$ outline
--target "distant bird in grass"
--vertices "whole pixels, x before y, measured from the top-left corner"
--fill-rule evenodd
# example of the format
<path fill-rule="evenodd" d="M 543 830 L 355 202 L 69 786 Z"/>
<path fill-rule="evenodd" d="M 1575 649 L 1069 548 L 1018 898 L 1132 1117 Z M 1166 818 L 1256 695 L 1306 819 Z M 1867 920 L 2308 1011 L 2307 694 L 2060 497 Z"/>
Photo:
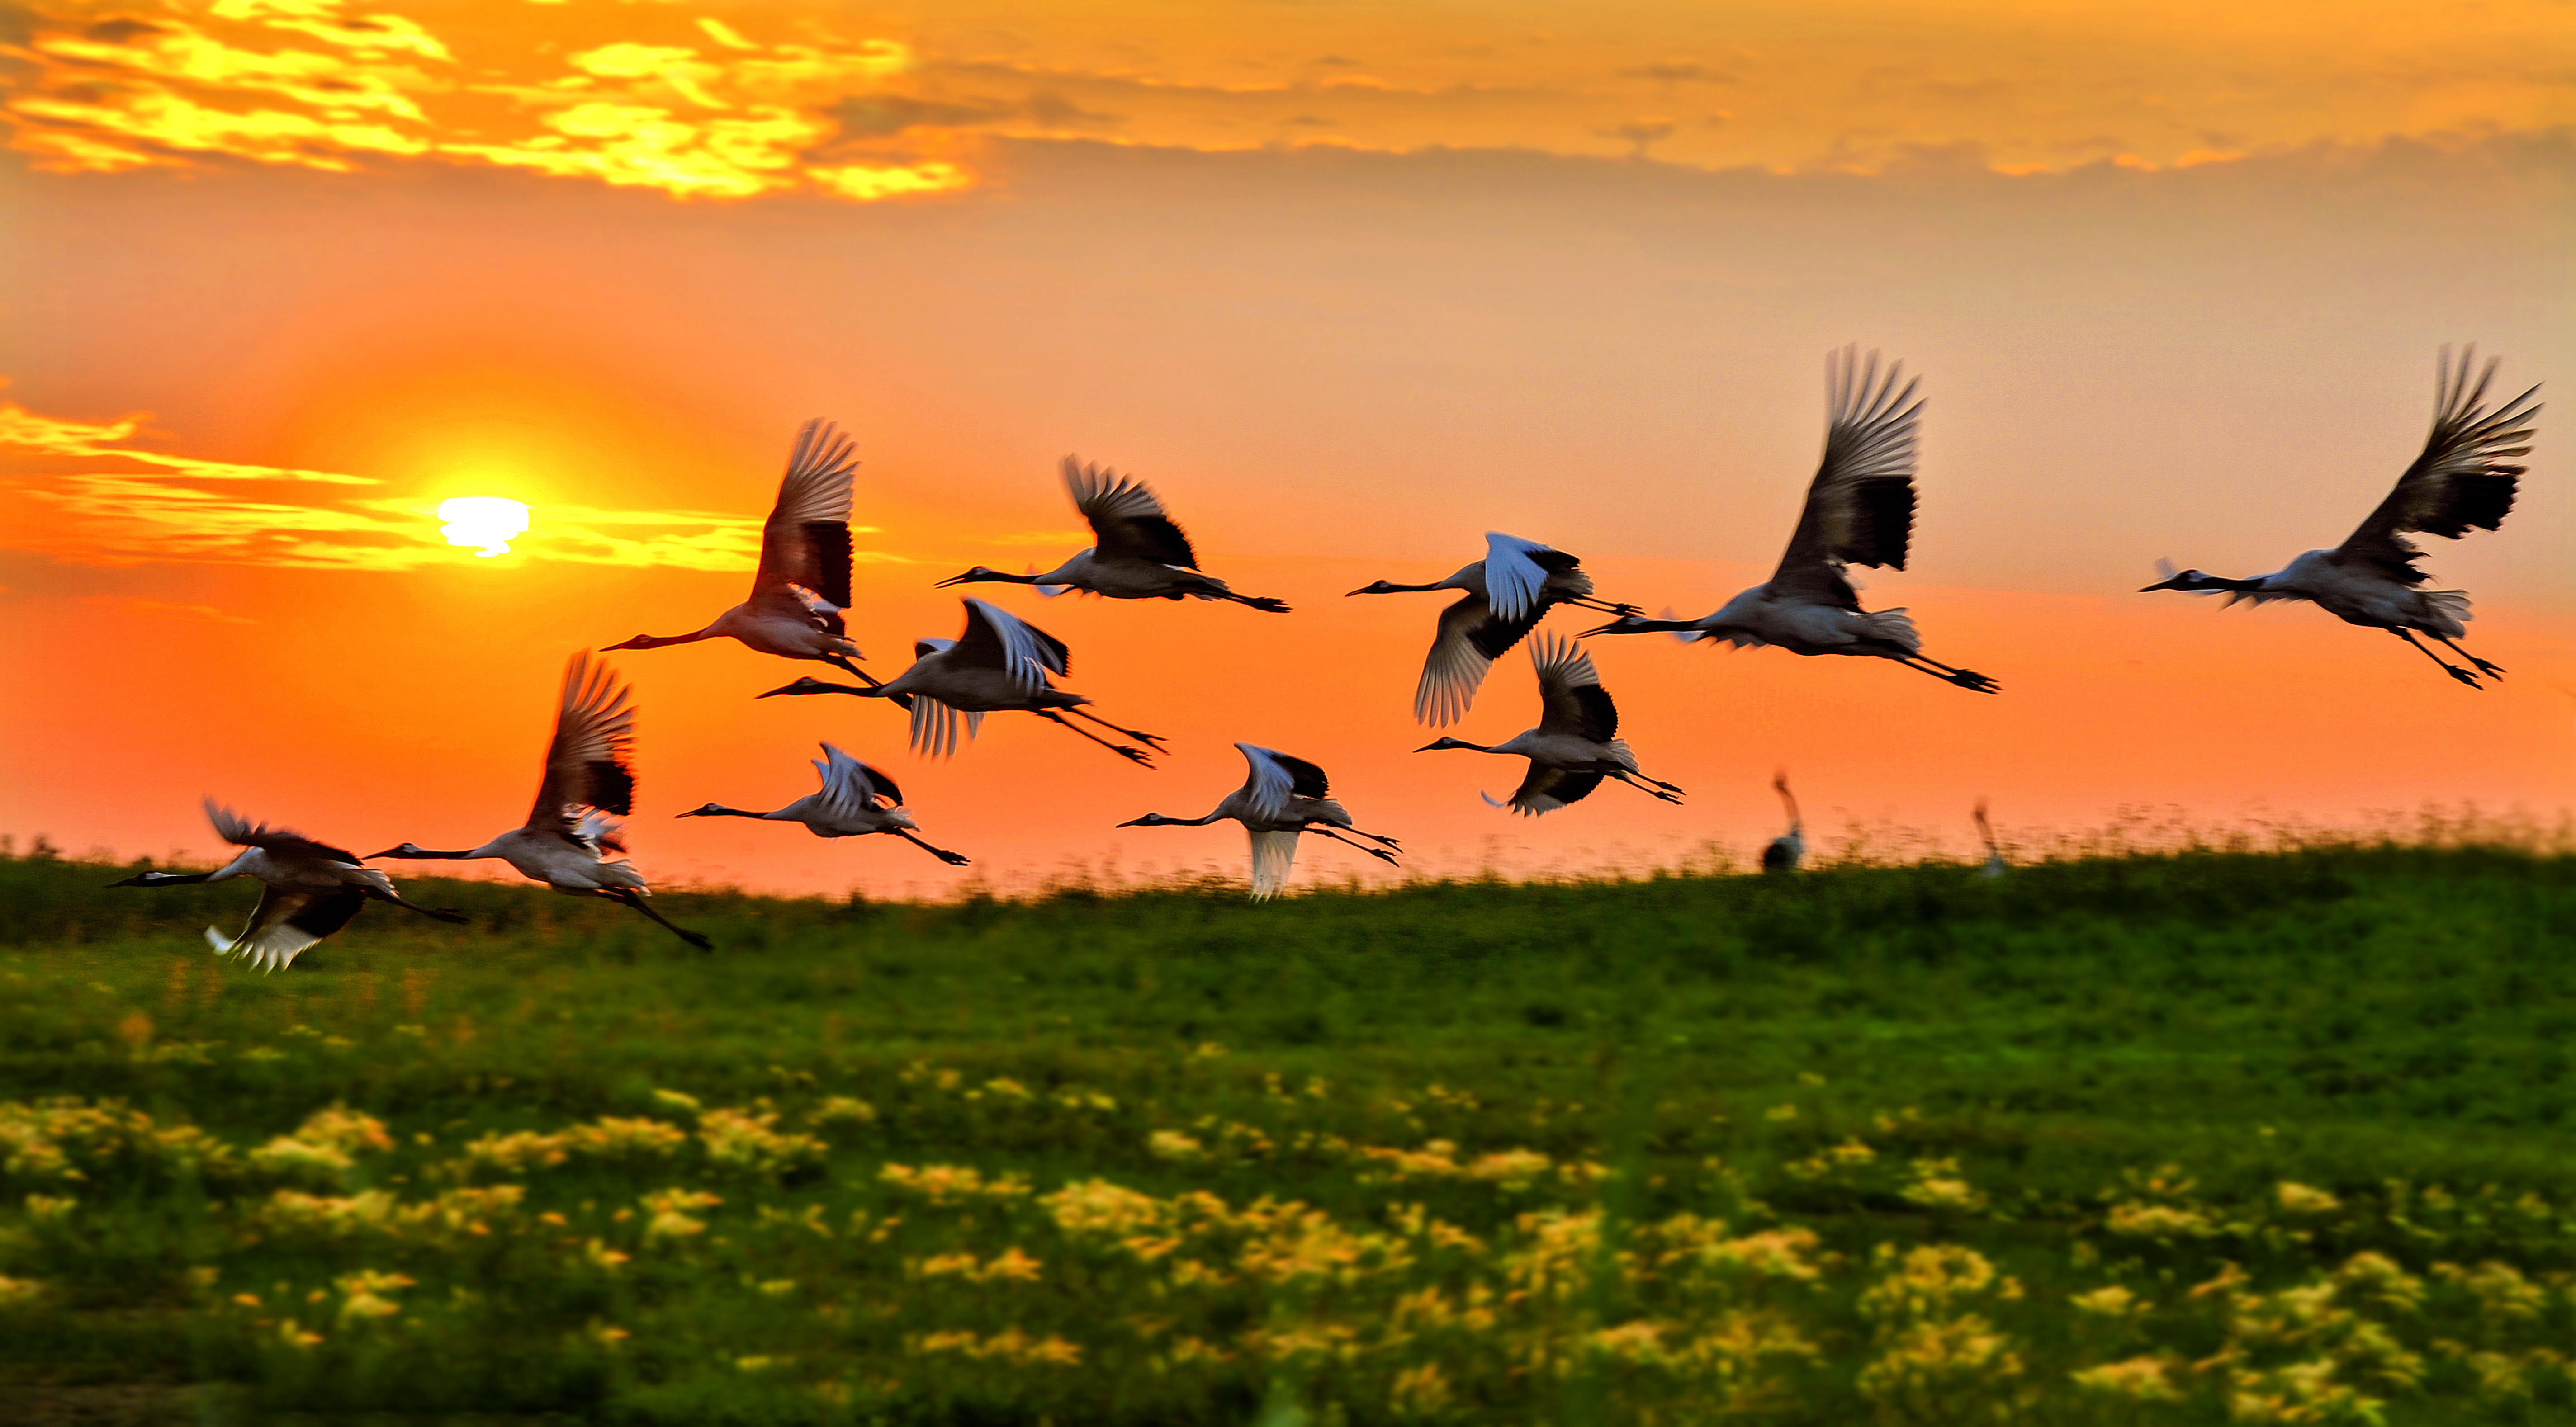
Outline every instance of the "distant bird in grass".
<path fill-rule="evenodd" d="M 751 596 L 696 632 L 670 636 L 638 635 L 605 650 L 644 649 L 724 637 L 766 654 L 828 663 L 871 684 L 877 682 L 850 662 L 864 656 L 848 638 L 843 615 L 851 600 L 852 545 L 849 524 L 853 501 L 854 443 L 828 422 L 809 420 L 800 428 L 773 508 L 763 527 L 761 553 Z"/>
<path fill-rule="evenodd" d="M 2008 868 L 1988 818 L 1988 808 L 1985 799 L 1980 798 L 1974 808 L 1974 820 L 1989 854 L 1981 869 L 1981 875 L 1988 878 L 1999 878 L 2007 874 Z"/>
<path fill-rule="evenodd" d="M 1204 817 L 1183 820 L 1152 812 L 1118 826 L 1206 826 L 1225 819 L 1241 822 L 1249 835 L 1252 861 L 1251 895 L 1258 900 L 1276 896 L 1287 883 L 1301 835 L 1312 832 L 1394 865 L 1400 844 L 1396 839 L 1358 830 L 1346 810 L 1329 796 L 1328 777 L 1320 766 L 1278 751 L 1240 742 L 1235 744 L 1250 766 L 1246 782 Z M 1378 847 L 1351 840 L 1355 837 L 1379 843 Z"/>
<path fill-rule="evenodd" d="M 435 851 L 407 842 L 372 856 L 403 860 L 503 860 L 526 877 L 568 895 L 601 897 L 630 907 L 703 951 L 713 948 L 707 937 L 672 924 L 644 900 L 651 894 L 645 879 L 627 858 L 616 818 L 631 814 L 635 780 L 632 768 L 634 710 L 629 703 L 631 691 L 603 662 L 595 665 L 586 651 L 572 655 L 563 681 L 555 730 L 547 752 L 540 788 L 527 823 L 468 850 Z"/>
<path fill-rule="evenodd" d="M 1765 846 L 1761 861 L 1762 870 L 1767 873 L 1791 873 L 1799 870 L 1806 848 L 1802 817 L 1783 770 L 1775 774 L 1773 787 L 1782 799 L 1789 821 L 1788 830 Z"/>
<path fill-rule="evenodd" d="M 890 777 L 827 742 L 820 745 L 826 757 L 813 763 L 821 779 L 821 789 L 774 811 L 762 812 L 732 808 L 712 801 L 676 817 L 720 816 L 802 823 L 815 837 L 836 838 L 889 833 L 915 845 L 951 866 L 969 865 L 966 856 L 930 845 L 917 835 L 917 825 L 903 805 L 903 793 Z"/>
<path fill-rule="evenodd" d="M 1586 798 L 1605 779 L 1616 779 L 1665 802 L 1679 803 L 1680 787 L 1644 776 L 1629 745 L 1616 737 L 1619 716 L 1589 657 L 1569 641 L 1543 635 L 1531 644 L 1530 655 L 1538 680 L 1543 709 L 1540 725 L 1498 745 L 1484 746 L 1445 736 L 1415 752 L 1460 749 L 1528 758 L 1529 771 L 1506 805 L 1486 795 L 1487 804 L 1535 817 Z"/>
<path fill-rule="evenodd" d="M 2227 579 L 2158 562 L 2164 578 L 2140 591 L 2175 590 L 2198 594 L 2228 593 L 2228 603 L 2307 599 L 2352 625 L 2390 630 L 2464 685 L 2479 689 L 2478 675 L 2498 677 L 2506 671 L 2460 648 L 2471 603 L 2463 590 L 2420 590 L 2431 577 L 2414 566 L 2423 553 L 2403 536 L 2419 532 L 2457 540 L 2473 527 L 2495 531 L 2512 508 L 2523 466 L 2506 462 L 2530 450 L 2537 384 L 2489 414 L 2485 398 L 2500 361 L 2491 359 L 2471 377 L 2476 348 L 2465 348 L 2455 365 L 2446 345 L 2437 357 L 2437 409 L 2425 448 L 2371 515 L 2338 548 L 2304 552 L 2281 571 L 2248 579 Z M 2476 672 L 2451 664 L 2416 638 L 2420 634 L 2434 638 L 2474 665 Z"/>
<path fill-rule="evenodd" d="M 1121 727 L 1083 710 L 1090 699 L 1054 689 L 1048 676 L 1067 673 L 1070 653 L 1065 643 L 986 601 L 965 598 L 966 623 L 961 638 L 917 640 L 915 662 L 895 679 L 863 689 L 804 678 L 757 696 L 839 694 L 907 701 L 911 712 L 911 747 L 926 756 L 945 757 L 957 751 L 961 715 L 966 739 L 972 740 L 987 712 L 1026 711 L 1060 725 L 1139 764 L 1152 766 L 1146 751 L 1115 743 L 1066 720 L 1068 712 L 1161 751 L 1160 737 Z"/>
<path fill-rule="evenodd" d="M 1245 596 L 1232 591 L 1225 582 L 1202 572 L 1186 534 L 1143 482 L 1068 456 L 1062 460 L 1062 479 L 1077 509 L 1093 530 L 1096 543 L 1049 572 L 1012 575 L 980 565 L 939 583 L 939 588 L 982 581 L 1034 585 L 1051 594 L 1074 590 L 1109 598 L 1229 601 L 1266 612 L 1287 613 L 1290 606 L 1275 598 Z"/>
<path fill-rule="evenodd" d="M 1633 613 L 1586 635 L 1673 632 L 1688 640 L 1712 640 L 1740 647 L 1778 646 L 1797 654 L 1882 657 L 1976 692 L 1998 692 L 1994 679 L 1923 656 L 1919 632 L 1904 609 L 1864 612 L 1846 570 L 1851 565 L 1905 569 L 1916 502 L 1914 483 L 1919 378 L 1900 387 L 1901 362 L 1880 375 L 1875 351 L 1863 364 L 1850 346 L 1828 358 L 1829 426 L 1824 455 L 1790 544 L 1770 582 L 1741 592 L 1712 614 L 1696 620 L 1648 619 Z"/>
<path fill-rule="evenodd" d="M 1381 580 L 1348 593 L 1352 596 L 1456 589 L 1465 593 L 1442 611 L 1416 692 L 1414 710 L 1416 721 L 1442 728 L 1463 719 L 1492 663 L 1535 628 L 1551 608 L 1563 604 L 1614 614 L 1635 615 L 1637 607 L 1597 600 L 1590 576 L 1581 570 L 1578 558 L 1547 546 L 1498 532 L 1487 532 L 1487 557 L 1430 584 L 1407 585 Z"/>
<path fill-rule="evenodd" d="M 263 895 L 244 930 L 232 938 L 209 926 L 204 935 L 218 954 L 238 954 L 266 970 L 282 969 L 303 951 L 346 926 L 370 900 L 382 901 L 455 925 L 468 920 L 456 911 L 423 907 L 400 898 L 384 872 L 362 866 L 362 858 L 287 830 L 249 822 L 210 798 L 202 804 L 218 836 L 245 850 L 216 871 L 187 875 L 147 871 L 109 885 L 159 887 L 217 882 L 248 876 L 264 883 Z"/>

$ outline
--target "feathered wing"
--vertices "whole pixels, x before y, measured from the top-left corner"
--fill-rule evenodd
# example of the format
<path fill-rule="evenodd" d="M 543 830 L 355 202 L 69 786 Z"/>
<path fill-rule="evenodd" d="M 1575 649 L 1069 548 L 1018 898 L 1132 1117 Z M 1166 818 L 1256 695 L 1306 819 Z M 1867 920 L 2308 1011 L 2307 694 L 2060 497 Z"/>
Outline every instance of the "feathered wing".
<path fill-rule="evenodd" d="M 202 806 L 217 835 L 233 845 L 258 848 L 283 857 L 305 856 L 345 863 L 353 867 L 361 865 L 363 860 L 354 853 L 315 841 L 293 831 L 250 821 L 228 806 L 207 797 L 202 800 Z"/>
<path fill-rule="evenodd" d="M 965 631 L 952 653 L 964 666 L 1001 669 L 1022 693 L 1033 693 L 1049 686 L 1047 675 L 1068 673 L 1069 649 L 1063 642 L 986 601 L 966 597 L 967 621 Z"/>
<path fill-rule="evenodd" d="M 594 663 L 588 650 L 576 652 L 567 663 L 556 726 L 546 756 L 541 785 L 526 826 L 529 831 L 581 841 L 586 812 L 621 816 L 632 814 L 635 779 L 632 769 L 635 710 L 630 704 L 631 690 L 604 661 Z"/>
<path fill-rule="evenodd" d="M 764 524 L 761 554 L 753 591 L 755 599 L 792 583 L 816 594 L 839 610 L 850 605 L 852 546 L 848 525 L 853 505 L 854 442 L 828 421 L 807 420 L 799 431 L 772 511 Z"/>
<path fill-rule="evenodd" d="M 2492 358 L 2474 373 L 2475 347 L 2470 346 L 2453 362 L 2446 346 L 2437 360 L 2437 399 L 2433 425 L 2424 450 L 2373 512 L 2336 551 L 2337 556 L 2369 562 L 2391 577 L 2413 586 L 2430 578 L 2412 564 L 2422 553 L 2402 536 L 2418 531 L 2456 540 L 2471 528 L 2497 529 L 2514 504 L 2518 478 L 2527 468 L 2508 460 L 2529 453 L 2537 412 L 2536 385 L 2489 413 L 2485 397 L 2500 362 Z"/>
<path fill-rule="evenodd" d="M 1619 723 L 1615 705 L 1602 685 L 1589 655 L 1567 640 L 1544 634 L 1532 643 L 1530 655 L 1540 688 L 1543 712 L 1539 728 L 1545 734 L 1568 734 L 1603 744 L 1614 738 Z"/>
<path fill-rule="evenodd" d="M 1087 466 L 1068 455 L 1062 461 L 1062 476 L 1073 503 L 1095 533 L 1095 550 L 1101 557 L 1127 557 L 1196 570 L 1197 559 L 1184 531 L 1170 518 L 1152 491 L 1142 482 L 1100 466 Z"/>
<path fill-rule="evenodd" d="M 1583 596 L 1591 593 L 1589 580 L 1580 576 L 1578 558 L 1539 543 L 1498 532 L 1487 532 L 1488 552 L 1483 568 L 1488 603 L 1499 617 L 1512 621 L 1541 611 L 1542 592 L 1551 575 L 1573 575 L 1581 587 L 1571 592 Z"/>
<path fill-rule="evenodd" d="M 1443 609 L 1417 689 L 1414 710 L 1417 721 L 1436 727 L 1450 726 L 1464 717 L 1494 661 L 1520 642 L 1543 618 L 1546 606 L 1534 605 L 1515 618 L 1505 619 L 1485 599 L 1470 593 Z"/>
<path fill-rule="evenodd" d="M 1561 808 L 1588 796 L 1603 780 L 1603 775 L 1532 764 L 1528 774 L 1505 805 L 1519 815 L 1535 817 Z"/>
<path fill-rule="evenodd" d="M 925 695 L 915 694 L 910 715 L 909 745 L 924 757 L 941 758 L 952 756 L 961 744 L 960 729 L 962 723 L 964 741 L 972 741 L 979 732 L 984 715 L 979 712 L 961 713 L 953 707 Z"/>
<path fill-rule="evenodd" d="M 1277 896 L 1287 885 L 1297 851 L 1300 834 L 1294 831 L 1253 831 L 1248 833 L 1251 850 L 1251 895 L 1258 900 Z"/>
<path fill-rule="evenodd" d="M 864 825 L 866 820 L 879 810 L 880 796 L 887 806 L 901 805 L 902 795 L 892 779 L 827 742 L 820 745 L 826 758 L 813 762 L 823 783 L 818 797 L 826 814 L 841 825 Z"/>
<path fill-rule="evenodd" d="M 1919 378 L 1898 385 L 1904 371 L 1901 361 L 1881 375 L 1875 351 L 1862 361 L 1853 346 L 1828 357 L 1829 425 L 1824 455 L 1791 541 L 1771 582 L 1775 587 L 1820 598 L 1839 607 L 1858 609 L 1857 595 L 1841 571 L 1847 565 L 1905 568 L 1916 501 L 1913 482 L 1921 401 L 1914 398 Z"/>
<path fill-rule="evenodd" d="M 300 952 L 345 927 L 365 905 L 367 895 L 355 888 L 321 892 L 286 890 L 268 886 L 241 935 L 230 939 L 214 928 L 206 928 L 205 937 L 218 954 L 240 954 L 262 969 L 273 971 L 289 965 Z"/>
<path fill-rule="evenodd" d="M 1270 749 L 1239 742 L 1235 745 L 1245 758 L 1250 770 L 1244 789 L 1249 809 L 1259 821 L 1282 821 L 1288 814 L 1294 797 L 1320 799 L 1327 796 L 1330 786 L 1324 770 L 1308 761 Z"/>

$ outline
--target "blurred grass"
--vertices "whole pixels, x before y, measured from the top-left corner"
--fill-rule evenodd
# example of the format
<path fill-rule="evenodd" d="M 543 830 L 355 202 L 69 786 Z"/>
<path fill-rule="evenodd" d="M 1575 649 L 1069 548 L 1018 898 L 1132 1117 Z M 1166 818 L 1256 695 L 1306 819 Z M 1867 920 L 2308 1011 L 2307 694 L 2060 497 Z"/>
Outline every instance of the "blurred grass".
<path fill-rule="evenodd" d="M 2576 860 L 2505 848 L 2378 845 L 2069 860 L 1986 879 L 1961 866 L 1849 866 L 1791 878 L 1672 876 L 1618 883 L 1440 883 L 1249 904 L 1232 888 L 1182 885 L 921 906 L 677 892 L 655 902 L 722 948 L 702 957 L 626 911 L 496 883 L 404 878 L 406 896 L 474 915 L 464 930 L 377 910 L 276 977 L 217 963 L 195 929 L 240 924 L 248 886 L 105 891 L 127 869 L 37 855 L 0 861 L 0 1276 L 0 1383 L 237 1383 L 189 1413 L 485 1411 L 646 1422 L 2017 1421 L 2568 1422 L 2576 1197 L 2567 1048 L 2576 1026 Z M 675 1148 L 600 1150 L 603 1120 L 667 1125 Z M 2147 1306 L 2106 1316 L 2070 1302 L 2112 1286 Z M 384 1143 L 325 1118 L 338 1104 L 382 1124 Z"/>

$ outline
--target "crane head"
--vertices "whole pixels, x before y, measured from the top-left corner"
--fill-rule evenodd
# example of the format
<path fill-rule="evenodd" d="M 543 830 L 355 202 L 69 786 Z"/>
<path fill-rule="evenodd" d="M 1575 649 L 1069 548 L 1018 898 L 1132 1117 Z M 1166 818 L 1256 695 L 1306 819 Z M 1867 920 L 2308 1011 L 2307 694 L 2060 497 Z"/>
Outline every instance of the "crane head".
<path fill-rule="evenodd" d="M 1363 587 L 1349 592 L 1346 596 L 1371 595 L 1398 592 L 1402 588 L 1389 581 L 1381 579 Z"/>
<path fill-rule="evenodd" d="M 1481 747 L 1453 737 L 1443 737 L 1414 751 L 1418 752 L 1457 749 L 1468 749 L 1476 751 L 1485 751 Z"/>
<path fill-rule="evenodd" d="M 1118 827 L 1158 826 L 1176 821 L 1158 813 L 1148 813 L 1138 818 L 1117 824 Z"/>

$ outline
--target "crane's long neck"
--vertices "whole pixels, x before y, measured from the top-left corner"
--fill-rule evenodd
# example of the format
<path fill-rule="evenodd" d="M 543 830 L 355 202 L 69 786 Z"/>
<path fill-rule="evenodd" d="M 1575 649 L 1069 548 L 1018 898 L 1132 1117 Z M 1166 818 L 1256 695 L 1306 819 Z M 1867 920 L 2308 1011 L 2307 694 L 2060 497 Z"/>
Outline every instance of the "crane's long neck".
<path fill-rule="evenodd" d="M 1449 581 L 1431 583 L 1406 585 L 1389 583 L 1384 588 L 1368 591 L 1370 593 L 1422 592 L 1430 592 L 1457 587 Z"/>
<path fill-rule="evenodd" d="M 1035 573 L 1015 574 L 987 569 L 980 569 L 957 577 L 947 583 L 997 582 L 1032 585 L 1044 582 L 1044 577 Z"/>
<path fill-rule="evenodd" d="M 121 885 L 128 885 L 148 887 L 204 883 L 218 878 L 223 869 L 197 874 L 171 874 L 149 871 L 138 874 Z"/>
<path fill-rule="evenodd" d="M 1629 634 L 1653 632 L 1669 632 L 1700 631 L 1703 627 L 1698 621 L 1675 619 L 1642 620 L 1633 618 L 1593 632 L 1611 634 Z"/>
<path fill-rule="evenodd" d="M 383 853 L 378 856 L 403 860 L 470 860 L 489 855 L 480 848 L 457 850 L 438 850 L 420 849 Z"/>
<path fill-rule="evenodd" d="M 764 812 L 711 804 L 705 807 L 683 815 L 688 816 L 720 816 L 745 818 L 759 820 L 794 820 L 794 815 L 787 809 L 783 809 Z"/>
<path fill-rule="evenodd" d="M 709 628 L 689 633 L 667 636 L 639 635 L 617 644 L 603 647 L 603 652 L 609 650 L 654 648 L 700 641 L 711 637 Z"/>

